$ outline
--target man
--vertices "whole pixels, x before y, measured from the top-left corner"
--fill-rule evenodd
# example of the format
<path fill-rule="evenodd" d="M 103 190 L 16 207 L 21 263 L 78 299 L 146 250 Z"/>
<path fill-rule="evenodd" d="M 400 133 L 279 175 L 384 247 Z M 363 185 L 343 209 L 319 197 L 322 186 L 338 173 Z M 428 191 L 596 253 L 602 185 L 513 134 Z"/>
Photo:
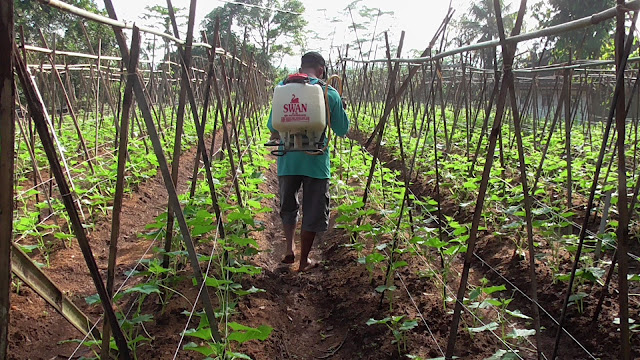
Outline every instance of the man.
<path fill-rule="evenodd" d="M 286 244 L 286 251 L 283 263 L 290 264 L 295 261 L 294 248 L 294 236 L 298 218 L 299 204 L 297 194 L 301 186 L 303 190 L 301 245 L 299 265 L 299 271 L 305 271 L 317 266 L 317 262 L 309 259 L 309 254 L 317 233 L 328 230 L 329 210 L 329 194 L 330 164 L 328 148 L 322 155 L 310 155 L 304 152 L 288 152 L 277 159 L 280 200 L 280 216 L 282 221 Z M 344 109 L 340 95 L 335 89 L 329 86 L 328 97 L 331 120 L 331 129 L 336 136 L 344 136 L 349 130 L 349 121 Z M 311 84 L 318 84 L 321 79 L 326 79 L 326 64 L 324 58 L 318 52 L 309 52 L 302 56 L 299 72 L 309 75 Z M 267 126 L 272 133 L 272 139 L 277 138 L 277 134 L 272 125 L 272 118 L 270 114 Z"/>

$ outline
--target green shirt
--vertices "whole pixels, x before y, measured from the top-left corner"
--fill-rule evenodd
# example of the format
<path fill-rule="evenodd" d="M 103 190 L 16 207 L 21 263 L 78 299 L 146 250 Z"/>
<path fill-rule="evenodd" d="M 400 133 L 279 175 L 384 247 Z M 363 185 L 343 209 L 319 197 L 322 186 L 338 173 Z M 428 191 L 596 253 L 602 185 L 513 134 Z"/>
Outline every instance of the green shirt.
<path fill-rule="evenodd" d="M 328 147 L 322 155 L 310 155 L 303 152 L 293 151 L 277 158 L 278 176 L 295 175 L 301 175 L 321 179 L 327 179 L 331 177 L 330 166 L 329 148 Z M 331 128 L 334 134 L 341 137 L 346 135 L 349 129 L 349 120 L 346 113 L 343 108 L 341 98 L 339 94 L 333 87 L 329 86 L 328 94 L 329 106 L 331 114 Z M 270 113 L 267 124 L 270 131 L 276 132 L 272 125 L 272 114 Z M 310 77 L 310 84 L 318 84 L 318 79 Z M 324 140 L 326 145 L 327 139 Z"/>

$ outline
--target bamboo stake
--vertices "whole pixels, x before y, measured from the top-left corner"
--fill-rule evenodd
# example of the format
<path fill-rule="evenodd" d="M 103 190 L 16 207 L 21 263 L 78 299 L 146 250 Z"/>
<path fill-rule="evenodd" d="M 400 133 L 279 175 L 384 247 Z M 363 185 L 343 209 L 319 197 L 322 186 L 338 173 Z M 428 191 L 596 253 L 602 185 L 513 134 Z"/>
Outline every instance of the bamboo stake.
<path fill-rule="evenodd" d="M 13 180 L 14 174 L 15 100 L 15 93 L 12 52 L 15 46 L 14 40 L 13 1 L 2 1 L 0 5 L 0 52 L 9 56 L 0 56 L 0 359 L 8 359 L 11 275 L 11 252 L 13 229 L 13 195 L 14 191 Z"/>
<path fill-rule="evenodd" d="M 177 193 L 172 181 L 168 166 L 162 148 L 145 95 L 143 85 L 138 72 L 134 82 L 134 91 L 140 109 L 143 115 L 153 147 L 169 197 L 172 202 L 172 207 L 180 228 L 194 274 L 197 286 L 202 287 L 202 300 L 207 318 L 211 326 L 212 336 L 216 342 L 220 342 L 221 340 L 217 325 L 215 314 L 209 293 L 208 287 L 204 285 L 204 278 L 200 269 L 198 259 L 187 223 L 181 208 Z M 113 29 L 123 58 L 127 62 L 129 58 L 129 54 L 122 31 L 114 25 Z M 104 0 L 105 6 L 111 18 L 117 18 L 111 0 Z"/>
<path fill-rule="evenodd" d="M 536 265 L 535 264 L 535 247 L 533 237 L 533 227 L 532 223 L 533 219 L 531 202 L 531 195 L 528 188 L 527 179 L 527 172 L 522 135 L 521 119 L 519 115 L 515 89 L 513 77 L 510 77 L 508 84 L 510 97 L 517 144 L 521 184 L 524 197 L 524 203 L 526 220 L 527 240 L 529 254 L 529 265 L 530 295 L 532 303 L 534 328 L 536 332 L 536 343 L 537 357 L 539 360 L 543 358 L 541 329 L 540 320 L 540 314 L 538 306 Z M 504 29 L 501 16 L 496 13 L 496 18 L 503 38 L 504 36 Z"/>
<path fill-rule="evenodd" d="M 207 119 L 207 115 L 209 106 L 210 94 L 211 96 L 212 77 L 215 76 L 214 69 L 215 53 L 209 54 L 209 63 L 207 73 L 207 77 L 204 94 L 204 101 L 202 113 L 202 125 L 204 129 Z M 193 198 L 195 194 L 196 186 L 198 178 L 198 171 L 200 167 L 200 159 L 202 150 L 198 147 L 195 158 L 190 189 L 190 197 Z M 206 34 L 203 30 L 201 34 L 203 42 L 207 42 Z M 216 38 L 218 29 L 214 27 L 214 39 Z M 214 127 L 214 133 L 213 137 L 215 138 L 215 124 Z M 216 44 L 213 45 L 215 48 Z"/>
<path fill-rule="evenodd" d="M 564 81 L 563 88 L 565 92 L 564 106 L 565 114 L 565 155 L 567 167 L 566 166 L 567 176 L 566 182 L 567 198 L 567 209 L 569 210 L 573 208 L 572 193 L 572 170 L 571 147 L 571 72 L 567 69 L 564 73 Z M 569 64 L 571 64 L 571 51 L 569 57 Z"/>
<path fill-rule="evenodd" d="M 453 358 L 454 353 L 458 327 L 468 280 L 471 263 L 473 256 L 486 193 L 487 189 L 497 141 L 501 130 L 509 81 L 513 78 L 512 66 L 515 52 L 515 46 L 508 46 L 504 40 L 504 30 L 502 29 L 501 33 L 504 75 L 498 98 L 495 116 L 491 133 L 489 137 L 489 144 L 482 177 L 479 189 L 479 193 L 473 215 L 472 224 L 467 242 L 467 250 L 465 254 L 463 269 L 460 280 L 460 285 L 457 294 L 453 317 L 451 325 L 445 358 L 449 360 Z M 526 6 L 526 0 L 522 0 L 515 25 L 511 35 L 517 35 L 520 31 Z M 494 6 L 496 14 L 496 18 L 501 18 L 500 1 L 494 0 Z"/>
<path fill-rule="evenodd" d="M 174 187 L 177 187 L 182 141 L 186 100 L 186 81 L 191 63 L 191 45 L 193 37 L 193 29 L 195 17 L 190 14 L 188 23 L 187 44 L 184 55 L 183 60 L 186 64 L 186 68 L 182 71 L 175 129 L 175 134 L 173 152 L 171 164 L 171 176 Z M 171 252 L 172 246 L 174 223 L 174 217 L 170 202 L 169 200 L 166 232 L 164 247 L 165 254 Z M 172 23 L 174 34 L 177 38 L 179 34 L 176 21 L 173 21 L 173 8 L 171 0 L 167 0 L 167 8 L 172 19 Z M 167 255 L 163 255 L 163 267 L 167 268 L 169 259 Z"/>
<path fill-rule="evenodd" d="M 395 106 L 396 101 L 393 101 L 392 98 L 401 95 L 393 92 L 393 89 L 390 85 L 387 95 L 387 99 L 385 102 L 385 110 L 379 122 L 380 129 L 377 133 L 376 144 L 375 149 L 372 155 L 372 160 L 366 184 L 363 193 L 362 201 L 365 207 L 367 203 L 370 187 L 372 182 L 376 164 L 380 151 L 382 138 L 386 125 L 387 120 L 392 109 L 387 107 Z M 388 74 L 389 84 L 394 84 L 400 67 L 396 65 Z M 401 51 L 404 39 L 404 32 L 402 32 L 400 40 L 398 50 Z M 360 226 L 364 216 L 360 216 L 357 221 L 357 225 Z M 357 233 L 353 235 L 352 242 L 357 241 Z M 388 45 L 388 35 L 385 31 L 385 41 Z M 389 50 L 389 46 L 387 46 L 387 57 L 390 58 Z"/>
<path fill-rule="evenodd" d="M 627 252 L 629 237 L 628 229 L 629 221 L 628 209 L 625 143 L 626 115 L 624 81 L 621 81 L 619 91 L 621 96 L 617 99 L 616 108 L 617 141 L 618 153 L 618 217 L 619 225 L 617 231 L 619 259 L 618 272 L 620 335 L 621 348 L 620 353 L 620 359 L 627 360 L 631 358 L 628 297 L 629 293 L 627 274 L 628 274 L 628 256 Z M 617 20 L 615 40 L 616 46 L 616 69 L 623 77 L 626 65 L 624 58 L 625 36 L 625 14 L 620 10 L 617 15 Z M 634 37 L 633 33 L 638 15 L 637 10 L 634 14 L 633 23 L 631 27 L 629 42 L 633 42 Z M 617 0 L 618 5 L 624 5 L 624 0 Z"/>
<path fill-rule="evenodd" d="M 620 98 L 624 99 L 624 70 L 619 70 L 617 74 L 616 86 L 604 131 L 603 139 L 597 162 L 594 176 L 586 209 L 591 209 L 593 205 L 598 182 L 611 127 L 613 120 L 614 113 L 618 112 L 617 108 L 619 107 L 618 100 Z M 575 276 L 581 255 L 589 220 L 589 216 L 585 216 L 579 236 L 579 240 L 568 285 L 563 304 L 562 311 L 556 336 L 552 358 L 550 359 L 555 360 L 558 350 L 569 300 L 572 290 Z M 616 56 L 620 61 L 617 69 L 626 69 L 626 61 L 629 55 L 635 27 L 635 22 L 637 18 L 637 13 L 636 11 L 630 32 L 620 57 Z M 624 101 L 618 116 L 626 117 L 624 106 Z"/>
<path fill-rule="evenodd" d="M 138 63 L 140 48 L 140 35 L 138 29 L 134 27 L 132 35 L 129 65 L 127 66 L 128 72 L 127 81 L 124 94 L 120 136 L 119 142 L 118 157 L 115 192 L 113 206 L 107 275 L 107 282 L 106 289 L 110 299 L 113 295 L 113 291 L 118 243 L 120 230 L 120 219 L 123 201 L 124 185 L 124 175 L 127 159 L 129 120 L 130 111 L 132 106 L 133 94 L 133 84 L 136 73 Z M 105 322 L 103 329 L 102 358 L 109 359 L 109 349 L 110 331 L 109 324 Z"/>
<path fill-rule="evenodd" d="M 59 73 L 55 67 L 55 62 L 52 55 L 49 54 L 48 58 L 52 66 L 52 72 L 54 76 L 57 80 L 60 87 L 71 117 L 83 151 L 87 162 L 92 173 L 95 174 L 95 172 L 84 138 L 73 107 L 70 98 L 62 80 Z M 44 35 L 40 29 L 40 35 L 43 42 L 44 46 L 48 48 L 48 45 L 44 36 Z"/>

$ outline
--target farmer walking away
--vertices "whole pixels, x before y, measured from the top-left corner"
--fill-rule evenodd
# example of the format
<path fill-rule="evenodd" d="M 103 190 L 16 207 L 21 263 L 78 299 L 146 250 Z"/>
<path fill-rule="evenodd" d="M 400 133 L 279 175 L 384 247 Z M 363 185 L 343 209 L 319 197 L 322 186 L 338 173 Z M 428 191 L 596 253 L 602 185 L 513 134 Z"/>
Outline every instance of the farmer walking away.
<path fill-rule="evenodd" d="M 292 75 L 276 86 L 271 113 L 267 124 L 272 136 L 267 145 L 278 147 L 271 153 L 278 156 L 277 161 L 280 203 L 280 212 L 286 244 L 286 251 L 281 263 L 290 264 L 295 263 L 295 253 L 294 237 L 299 211 L 298 191 L 302 185 L 302 223 L 300 241 L 299 271 L 305 271 L 316 267 L 318 263 L 308 257 L 317 233 L 328 230 L 329 216 L 329 186 L 331 174 L 330 168 L 329 143 L 332 131 L 337 136 L 345 136 L 349 129 L 349 120 L 344 110 L 345 106 L 338 91 L 327 84 L 326 64 L 322 55 L 316 52 L 309 52 L 302 56 L 299 73 Z"/>

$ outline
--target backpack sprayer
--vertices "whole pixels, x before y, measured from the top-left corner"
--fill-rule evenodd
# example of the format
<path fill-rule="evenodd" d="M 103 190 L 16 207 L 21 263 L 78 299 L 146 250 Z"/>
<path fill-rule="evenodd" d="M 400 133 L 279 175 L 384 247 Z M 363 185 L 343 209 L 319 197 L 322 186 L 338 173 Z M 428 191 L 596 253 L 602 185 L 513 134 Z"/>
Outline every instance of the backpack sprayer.
<path fill-rule="evenodd" d="M 331 114 L 329 106 L 328 94 L 329 86 L 321 81 L 317 84 L 311 84 L 308 74 L 292 74 L 282 84 L 277 86 L 274 91 L 272 113 L 272 126 L 280 135 L 280 142 L 268 142 L 265 146 L 279 146 L 279 149 L 270 151 L 273 155 L 283 156 L 288 152 L 297 151 L 312 155 L 322 155 L 327 150 L 331 134 Z M 341 93 L 342 81 L 338 75 L 332 75 L 328 80 L 337 79 L 339 83 Z"/>

